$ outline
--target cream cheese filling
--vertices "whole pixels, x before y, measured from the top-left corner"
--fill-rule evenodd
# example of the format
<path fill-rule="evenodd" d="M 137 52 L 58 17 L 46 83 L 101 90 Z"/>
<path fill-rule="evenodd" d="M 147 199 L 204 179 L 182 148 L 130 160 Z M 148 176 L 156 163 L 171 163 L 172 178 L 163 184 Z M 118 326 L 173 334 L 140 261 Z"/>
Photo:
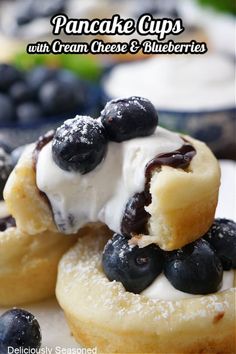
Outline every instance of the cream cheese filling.
<path fill-rule="evenodd" d="M 146 296 L 151 299 L 168 300 L 172 301 L 190 298 L 203 296 L 204 295 L 199 295 L 191 294 L 180 291 L 173 287 L 169 280 L 165 277 L 164 273 L 161 273 L 154 281 L 154 282 L 143 291 L 142 290 L 141 294 Z M 221 287 L 218 292 L 221 292 L 228 289 L 233 287 L 234 283 L 234 270 L 229 270 L 231 271 L 224 271 L 223 274 L 222 284 Z"/>
<path fill-rule="evenodd" d="M 126 204 L 130 198 L 136 193 L 143 191 L 145 186 L 145 165 L 157 155 L 163 153 L 167 153 L 179 149 L 183 144 L 182 138 L 177 134 L 169 131 L 158 126 L 154 133 L 150 136 L 132 139 L 121 143 L 109 142 L 107 153 L 103 161 L 92 171 L 83 175 L 79 173 L 69 172 L 63 170 L 57 166 L 52 157 L 52 142 L 49 143 L 40 151 L 37 163 L 36 180 L 38 188 L 46 194 L 51 204 L 54 215 L 55 223 L 60 231 L 67 234 L 76 232 L 87 223 L 100 221 L 106 224 L 109 228 L 115 232 L 120 233 L 121 224 Z"/>

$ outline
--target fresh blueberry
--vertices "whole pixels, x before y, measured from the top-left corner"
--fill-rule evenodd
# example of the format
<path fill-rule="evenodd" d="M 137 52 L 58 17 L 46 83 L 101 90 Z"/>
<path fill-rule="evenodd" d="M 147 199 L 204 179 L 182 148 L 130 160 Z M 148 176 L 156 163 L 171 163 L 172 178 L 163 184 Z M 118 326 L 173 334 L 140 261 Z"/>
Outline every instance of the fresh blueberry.
<path fill-rule="evenodd" d="M 4 313 L 0 318 L 0 353 L 5 354 L 9 353 L 8 347 L 11 347 L 15 349 L 25 349 L 23 348 L 32 349 L 39 349 L 41 345 L 41 333 L 39 324 L 35 317 L 30 313 L 24 310 L 20 309 L 13 309 Z"/>
<path fill-rule="evenodd" d="M 56 80 L 66 87 L 64 88 L 66 89 L 70 89 L 74 90 L 74 94 L 77 107 L 74 107 L 79 110 L 83 110 L 86 104 L 88 99 L 87 84 L 76 76 L 74 73 L 68 70 L 62 69 L 64 70 L 59 70 L 56 76 Z"/>
<path fill-rule="evenodd" d="M 37 93 L 44 83 L 48 82 L 50 80 L 54 79 L 57 73 L 57 70 L 50 68 L 48 68 L 43 66 L 39 66 L 29 71 L 26 75 L 26 82 L 29 87 L 32 91 L 33 93 Z"/>
<path fill-rule="evenodd" d="M 13 101 L 18 104 L 23 102 L 31 100 L 33 96 L 32 93 L 32 92 L 28 85 L 23 81 L 18 81 L 11 86 L 9 90 L 9 94 Z"/>
<path fill-rule="evenodd" d="M 105 136 L 104 129 L 98 121 L 90 117 L 84 116 L 76 116 L 75 118 L 65 121 L 63 125 L 57 129 L 52 142 L 52 153 L 55 163 L 64 170 L 80 172 L 82 174 L 87 173 L 95 168 L 103 159 L 107 148 L 107 142 Z"/>
<path fill-rule="evenodd" d="M 223 274 L 223 268 L 220 260 L 208 242 L 203 239 L 200 239 L 176 251 L 170 252 L 166 257 L 164 268 L 164 273 L 172 285 L 177 289 L 184 292 L 192 294 L 207 294 L 217 292 L 221 285 Z"/>
<path fill-rule="evenodd" d="M 14 149 L 11 153 L 11 157 L 13 166 L 15 166 L 17 163 L 22 154 L 25 149 L 27 145 L 23 145 L 21 146 L 20 146 Z"/>
<path fill-rule="evenodd" d="M 1 146 L 0 148 L 0 200 L 4 199 L 3 198 L 3 191 L 7 180 L 13 168 L 12 163 L 11 157 Z"/>
<path fill-rule="evenodd" d="M 3 94 L 0 93 L 0 124 L 2 123 L 6 124 L 11 123 L 15 120 L 15 112 L 12 101 L 9 99 L 7 95 Z"/>
<path fill-rule="evenodd" d="M 74 73 L 70 71 L 65 69 L 60 69 L 62 70 L 58 70 L 58 72 L 56 74 L 55 79 L 65 84 L 71 84 L 75 86 L 78 84 L 78 78 Z"/>
<path fill-rule="evenodd" d="M 130 246 L 128 240 L 125 236 L 118 234 L 114 234 L 113 238 L 109 240 L 104 249 L 102 260 L 103 269 L 108 279 L 111 281 L 115 280 L 121 282 L 126 290 L 135 293 L 140 293 L 151 284 L 158 275 L 162 272 L 164 259 L 163 254 L 159 247 L 156 245 L 152 244 L 143 248 L 139 248 L 138 246 Z"/>
<path fill-rule="evenodd" d="M 77 90 L 77 86 L 71 83 L 68 83 L 57 80 L 52 80 L 43 84 L 39 92 L 39 100 L 41 104 L 44 111 L 49 115 L 54 115 L 66 113 L 71 113 L 76 111 L 78 107 Z"/>
<path fill-rule="evenodd" d="M 205 236 L 205 238 L 212 246 L 215 250 L 223 265 L 224 270 L 229 270 L 232 268 L 236 268 L 236 223 L 231 220 L 217 218 Z"/>
<path fill-rule="evenodd" d="M 34 102 L 26 102 L 19 105 L 16 110 L 18 122 L 23 123 L 21 124 L 26 124 L 30 123 L 39 122 L 43 116 L 43 112 L 39 104 Z"/>
<path fill-rule="evenodd" d="M 7 64 L 0 64 L 0 91 L 5 92 L 8 90 L 13 83 L 21 79 L 21 74 L 14 66 Z"/>
<path fill-rule="evenodd" d="M 158 123 L 158 117 L 155 108 L 150 101 L 144 98 L 138 97 L 133 96 L 128 98 L 118 99 L 113 100 L 107 103 L 104 109 L 101 113 L 101 120 L 106 130 L 109 139 L 113 141 L 120 142 L 134 138 L 139 137 L 151 135 L 155 130 Z"/>

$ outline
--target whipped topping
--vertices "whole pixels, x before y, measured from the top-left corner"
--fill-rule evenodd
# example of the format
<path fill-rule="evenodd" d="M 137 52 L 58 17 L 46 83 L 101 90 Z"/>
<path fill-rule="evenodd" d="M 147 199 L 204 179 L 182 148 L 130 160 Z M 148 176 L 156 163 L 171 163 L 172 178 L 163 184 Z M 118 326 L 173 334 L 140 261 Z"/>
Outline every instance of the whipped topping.
<path fill-rule="evenodd" d="M 177 150 L 183 145 L 183 141 L 179 135 L 157 126 L 155 133 L 151 136 L 132 139 L 121 143 L 109 142 L 107 153 L 104 160 L 92 171 L 83 175 L 79 173 L 65 171 L 56 165 L 52 157 L 52 142 L 48 143 L 40 152 L 38 157 L 36 175 L 36 182 L 39 189 L 46 194 L 51 204 L 53 210 L 55 221 L 59 230 L 64 233 L 75 233 L 82 227 L 89 222 L 95 222 L 100 221 L 104 223 L 113 231 L 120 233 L 121 223 L 126 204 L 130 198 L 136 193 L 143 192 L 145 185 L 145 165 L 158 154 L 171 152 Z"/>
<path fill-rule="evenodd" d="M 107 94 L 112 98 L 122 95 L 127 96 L 133 95 L 146 97 L 160 110 L 166 110 L 173 111 L 177 110 L 186 111 L 191 111 L 212 110 L 227 108 L 233 108 L 235 104 L 234 62 L 228 58 L 215 54 L 207 54 L 209 55 L 175 56 L 171 55 L 157 56 L 147 60 L 135 63 L 121 64 L 115 67 L 107 78 L 104 83 Z"/>
<path fill-rule="evenodd" d="M 172 286 L 172 285 L 166 277 L 165 276 L 163 272 L 162 274 L 157 277 L 151 285 L 144 290 L 141 294 L 146 296 L 151 299 L 165 300 L 169 301 L 181 300 L 181 299 L 197 297 L 201 296 L 203 295 L 198 295 L 186 293 L 178 290 Z M 218 292 L 221 292 L 228 289 L 232 288 L 234 283 L 234 270 L 229 270 L 231 271 L 224 271 L 223 274 L 223 278 L 221 287 Z"/>

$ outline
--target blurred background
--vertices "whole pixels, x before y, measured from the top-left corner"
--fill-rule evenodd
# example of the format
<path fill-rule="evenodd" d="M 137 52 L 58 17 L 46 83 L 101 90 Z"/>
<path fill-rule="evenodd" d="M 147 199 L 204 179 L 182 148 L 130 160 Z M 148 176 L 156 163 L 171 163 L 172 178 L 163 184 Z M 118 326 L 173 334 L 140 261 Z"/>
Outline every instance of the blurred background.
<path fill-rule="evenodd" d="M 85 114 L 97 117 L 108 99 L 121 96 L 138 95 L 149 98 L 156 107 L 161 125 L 170 129 L 189 134 L 204 141 L 211 147 L 218 158 L 236 159 L 235 72 L 236 1 L 232 0 L 139 0 L 53 0 L 0 0 L 0 146 L 11 155 L 16 162 L 25 144 L 32 142 L 41 134 L 54 127 L 60 122 L 77 114 Z M 122 17 L 138 18 L 142 13 L 150 13 L 156 18 L 168 17 L 172 18 L 181 17 L 186 30 L 180 36 L 175 37 L 175 41 L 198 41 L 207 43 L 208 51 L 207 55 L 144 55 L 140 53 L 133 55 L 29 55 L 24 52 L 27 43 L 42 40 L 52 41 L 50 18 L 57 13 L 66 13 L 69 17 L 80 18 L 105 18 L 117 13 Z M 108 42 L 131 40 L 126 36 L 102 36 L 103 40 Z M 91 41 L 91 37 L 71 36 L 67 38 L 61 37 L 65 41 Z"/>

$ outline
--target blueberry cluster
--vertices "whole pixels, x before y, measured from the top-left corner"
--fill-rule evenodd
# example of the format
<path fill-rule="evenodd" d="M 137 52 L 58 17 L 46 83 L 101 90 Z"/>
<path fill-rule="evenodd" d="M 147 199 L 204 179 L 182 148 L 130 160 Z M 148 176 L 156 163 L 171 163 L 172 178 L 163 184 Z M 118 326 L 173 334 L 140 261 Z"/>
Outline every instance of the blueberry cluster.
<path fill-rule="evenodd" d="M 76 116 L 76 118 L 67 120 L 63 125 L 56 130 L 52 144 L 52 154 L 55 162 L 62 170 L 79 172 L 83 174 L 90 172 L 101 162 L 105 155 L 108 141 L 122 142 L 133 138 L 147 136 L 152 134 L 156 128 L 158 121 L 156 110 L 149 100 L 139 97 L 130 97 L 111 101 L 107 103 L 99 118 L 95 119 L 87 116 Z"/>
<path fill-rule="evenodd" d="M 224 219 L 216 219 L 208 232 L 202 238 L 175 251 L 165 252 L 153 244 L 143 248 L 129 244 L 129 238 L 122 235 L 116 234 L 109 240 L 104 249 L 102 261 L 103 269 L 108 279 L 121 282 L 126 290 L 135 293 L 140 293 L 151 284 L 162 271 L 173 286 L 177 289 L 184 292 L 194 294 L 206 294 L 213 293 L 219 290 L 222 282 L 223 270 L 228 270 L 232 268 L 236 268 L 236 223 L 230 220 Z"/>
<path fill-rule="evenodd" d="M 44 119 L 48 119 L 55 116 L 63 116 L 67 114 L 75 113 L 78 111 L 83 112 L 96 113 L 100 110 L 104 100 L 102 91 L 99 87 L 97 88 L 80 79 L 71 72 L 63 69 L 54 69 L 42 66 L 37 67 L 27 72 L 20 71 L 13 66 L 8 64 L 0 64 L 0 124 L 8 124 L 13 122 L 17 122 L 21 124 L 40 122 Z"/>
<path fill-rule="evenodd" d="M 5 354 L 9 353 L 8 347 L 11 347 L 18 350 L 27 348 L 28 350 L 33 349 L 39 349 L 41 345 L 41 333 L 39 324 L 35 317 L 30 313 L 24 310 L 15 308 L 4 313 L 0 318 L 0 353 Z"/>

